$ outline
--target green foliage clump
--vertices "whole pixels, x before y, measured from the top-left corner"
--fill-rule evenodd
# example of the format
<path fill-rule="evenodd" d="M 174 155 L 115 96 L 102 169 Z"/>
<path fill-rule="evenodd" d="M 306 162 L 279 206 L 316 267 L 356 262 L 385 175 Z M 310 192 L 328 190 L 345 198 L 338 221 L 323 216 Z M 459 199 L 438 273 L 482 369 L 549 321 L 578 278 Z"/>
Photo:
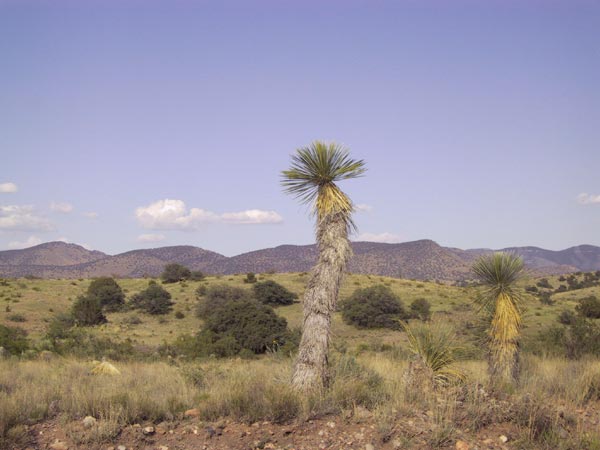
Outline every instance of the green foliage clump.
<path fill-rule="evenodd" d="M 353 294 L 340 304 L 343 319 L 346 323 L 355 325 L 360 328 L 383 328 L 400 329 L 400 320 L 407 320 L 409 316 L 400 300 L 389 287 L 380 284 L 367 288 L 355 290 Z"/>
<path fill-rule="evenodd" d="M 87 293 L 88 296 L 93 296 L 97 297 L 103 309 L 108 312 L 112 312 L 120 310 L 125 305 L 125 295 L 122 289 L 116 281 L 111 277 L 101 277 L 93 280 L 88 288 Z"/>
<path fill-rule="evenodd" d="M 261 304 L 254 300 L 236 300 L 226 302 L 214 309 L 206 319 L 206 329 L 220 337 L 233 337 L 241 349 L 249 349 L 255 353 L 263 353 L 268 349 L 283 344 L 287 329 L 287 321 L 275 313 L 271 307 Z"/>
<path fill-rule="evenodd" d="M 103 313 L 99 297 L 88 295 L 84 295 L 78 297 L 72 307 L 71 314 L 76 324 L 82 326 L 91 326 L 101 324 L 107 321 Z"/>
<path fill-rule="evenodd" d="M 253 287 L 254 296 L 259 302 L 270 305 L 291 305 L 298 296 L 277 282 L 270 280 L 261 282 L 257 282 Z"/>
<path fill-rule="evenodd" d="M 29 344 L 25 330 L 18 327 L 9 327 L 0 324 L 0 347 L 3 347 L 8 354 L 19 355 L 29 349 Z"/>
<path fill-rule="evenodd" d="M 174 283 L 182 281 L 189 280 L 192 275 L 191 271 L 186 267 L 180 264 L 175 263 L 171 263 L 166 265 L 163 272 L 161 276 L 163 283 Z"/>
<path fill-rule="evenodd" d="M 593 296 L 589 296 L 579 300 L 579 304 L 575 308 L 576 310 L 581 316 L 592 319 L 596 319 L 600 318 L 600 301 L 597 297 Z"/>
<path fill-rule="evenodd" d="M 27 321 L 26 317 L 22 314 L 18 313 L 16 313 L 8 316 L 7 315 L 7 320 L 14 322 L 25 322 Z"/>
<path fill-rule="evenodd" d="M 415 318 L 417 318 L 423 321 L 428 321 L 431 317 L 431 303 L 424 298 L 419 298 L 415 300 L 410 304 L 411 315 Z"/>
<path fill-rule="evenodd" d="M 206 318 L 214 310 L 226 302 L 238 300 L 248 300 L 252 299 L 251 291 L 237 287 L 232 286 L 222 283 L 210 287 L 203 291 L 204 293 L 204 297 L 198 304 L 197 311 L 197 316 L 201 318 Z"/>
<path fill-rule="evenodd" d="M 246 277 L 243 281 L 245 282 L 243 283 L 256 283 L 257 281 L 256 275 L 252 272 L 248 272 L 250 273 L 247 273 Z"/>
<path fill-rule="evenodd" d="M 197 298 L 199 298 L 205 296 L 207 293 L 207 287 L 205 284 L 201 284 L 196 290 L 195 293 Z"/>
<path fill-rule="evenodd" d="M 203 272 L 199 271 L 191 271 L 191 273 L 189 279 L 192 281 L 200 281 L 204 280 L 206 276 Z"/>
<path fill-rule="evenodd" d="M 132 296 L 130 302 L 130 306 L 135 309 L 139 309 L 151 315 L 161 315 L 169 313 L 172 309 L 173 303 L 171 299 L 171 294 L 157 283 L 150 281 L 148 287 L 144 290 Z"/>

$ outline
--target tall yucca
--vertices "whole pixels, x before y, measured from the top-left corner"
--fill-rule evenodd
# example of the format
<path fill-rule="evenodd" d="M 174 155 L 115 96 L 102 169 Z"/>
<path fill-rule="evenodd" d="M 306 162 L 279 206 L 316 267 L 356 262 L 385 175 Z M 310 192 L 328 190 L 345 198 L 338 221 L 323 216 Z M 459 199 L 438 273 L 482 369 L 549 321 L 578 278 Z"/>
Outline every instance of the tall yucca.
<path fill-rule="evenodd" d="M 518 375 L 519 340 L 522 322 L 522 311 L 521 306 L 522 292 L 517 284 L 523 273 L 523 260 L 514 254 L 499 252 L 489 255 L 483 256 L 475 262 L 472 269 L 482 284 L 482 289 L 478 297 L 478 301 L 489 320 L 488 334 L 489 348 L 490 373 L 493 381 L 511 381 L 517 379 Z"/>
<path fill-rule="evenodd" d="M 337 186 L 336 182 L 361 176 L 366 170 L 364 161 L 352 159 L 346 149 L 334 143 L 327 144 L 316 140 L 309 147 L 298 149 L 292 160 L 290 169 L 282 172 L 282 184 L 286 192 L 296 196 L 303 203 L 311 205 L 316 219 L 316 236 L 319 252 L 319 258 L 313 270 L 304 295 L 303 310 L 304 314 L 303 329 L 298 355 L 294 367 L 292 382 L 300 391 L 310 391 L 324 387 L 328 380 L 328 356 L 330 336 L 331 316 L 335 310 L 341 281 L 348 261 L 352 253 L 348 236 L 354 225 L 352 220 L 353 204 L 346 194 Z"/>

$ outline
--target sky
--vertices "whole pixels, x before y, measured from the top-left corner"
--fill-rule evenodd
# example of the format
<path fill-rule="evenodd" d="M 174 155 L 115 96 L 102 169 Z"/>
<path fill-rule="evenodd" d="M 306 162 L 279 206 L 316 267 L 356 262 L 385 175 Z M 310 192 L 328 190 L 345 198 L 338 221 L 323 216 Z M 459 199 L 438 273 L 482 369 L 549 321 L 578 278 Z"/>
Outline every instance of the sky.
<path fill-rule="evenodd" d="M 230 255 L 283 244 L 314 243 L 314 221 L 307 208 L 282 191 L 279 174 L 289 166 L 292 153 L 316 140 L 333 141 L 346 147 L 354 158 L 365 160 L 368 170 L 364 177 L 340 183 L 357 206 L 355 239 L 394 243 L 428 238 L 448 247 L 471 248 L 533 245 L 555 250 L 581 244 L 600 245 L 600 0 L 519 0 L 274 1 L 93 0 L 0 0 L 0 250 L 19 248 L 59 239 L 114 254 L 132 249 L 187 244 Z"/>

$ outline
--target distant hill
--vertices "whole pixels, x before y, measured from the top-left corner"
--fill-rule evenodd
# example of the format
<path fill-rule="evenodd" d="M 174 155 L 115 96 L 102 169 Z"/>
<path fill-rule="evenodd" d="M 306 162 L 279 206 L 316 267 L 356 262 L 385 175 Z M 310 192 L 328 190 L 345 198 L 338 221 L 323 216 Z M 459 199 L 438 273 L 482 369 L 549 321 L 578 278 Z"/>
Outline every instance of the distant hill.
<path fill-rule="evenodd" d="M 317 258 L 316 245 L 286 245 L 254 251 L 231 257 L 192 246 L 175 246 L 131 251 L 112 256 L 98 251 L 90 251 L 78 245 L 59 242 L 51 242 L 26 249 L 0 251 L 0 277 L 19 277 L 30 275 L 47 278 L 88 278 L 105 275 L 124 277 L 158 276 L 166 264 L 173 262 L 183 264 L 193 270 L 199 270 L 212 274 L 228 274 L 250 272 L 305 272 L 311 269 Z M 490 249 L 476 249 L 466 250 L 444 247 L 429 239 L 393 244 L 367 242 L 352 242 L 354 255 L 349 265 L 349 272 L 418 279 L 461 280 L 470 278 L 470 266 L 478 256 L 494 251 Z M 578 271 L 600 270 L 600 246 L 582 245 L 559 251 L 554 251 L 533 247 L 515 247 L 503 249 L 523 256 L 526 266 L 536 274 L 554 274 Z"/>
<path fill-rule="evenodd" d="M 99 251 L 90 251 L 78 245 L 61 242 L 50 242 L 19 250 L 14 250 L 0 251 L 0 266 L 8 265 L 11 266 L 68 266 L 92 262 L 109 256 Z"/>

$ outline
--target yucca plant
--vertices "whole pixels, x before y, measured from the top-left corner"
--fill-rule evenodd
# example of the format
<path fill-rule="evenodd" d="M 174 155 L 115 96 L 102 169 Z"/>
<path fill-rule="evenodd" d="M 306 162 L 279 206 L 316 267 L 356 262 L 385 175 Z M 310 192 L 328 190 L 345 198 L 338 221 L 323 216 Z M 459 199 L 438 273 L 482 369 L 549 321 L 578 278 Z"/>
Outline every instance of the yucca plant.
<path fill-rule="evenodd" d="M 509 382 L 518 379 L 519 341 L 522 323 L 522 290 L 517 284 L 523 274 L 524 263 L 521 258 L 511 253 L 498 252 L 493 254 L 480 257 L 474 264 L 472 269 L 482 285 L 477 300 L 489 322 L 487 333 L 489 349 L 489 366 L 492 382 L 502 381 Z"/>
<path fill-rule="evenodd" d="M 455 334 L 451 328 L 438 322 L 428 324 L 422 324 L 410 325 L 406 323 L 401 324 L 407 335 L 410 351 L 420 363 L 424 365 L 429 371 L 433 382 L 438 386 L 445 386 L 458 383 L 464 381 L 466 377 L 463 371 L 456 366 L 457 359 L 456 355 L 459 348 L 455 342 Z"/>
<path fill-rule="evenodd" d="M 348 236 L 350 232 L 355 227 L 352 220 L 353 204 L 349 197 L 337 186 L 336 182 L 361 176 L 366 171 L 364 161 L 352 159 L 346 149 L 334 143 L 324 143 L 316 140 L 309 147 L 298 149 L 292 160 L 290 169 L 282 172 L 282 184 L 286 192 L 295 196 L 303 203 L 310 205 L 316 220 L 316 237 L 319 253 L 318 261 L 312 272 L 304 295 L 303 310 L 304 318 L 302 336 L 292 378 L 293 386 L 302 391 L 311 391 L 325 387 L 328 380 L 328 356 L 330 337 L 331 316 L 335 310 L 341 281 L 349 259 L 352 253 Z"/>

